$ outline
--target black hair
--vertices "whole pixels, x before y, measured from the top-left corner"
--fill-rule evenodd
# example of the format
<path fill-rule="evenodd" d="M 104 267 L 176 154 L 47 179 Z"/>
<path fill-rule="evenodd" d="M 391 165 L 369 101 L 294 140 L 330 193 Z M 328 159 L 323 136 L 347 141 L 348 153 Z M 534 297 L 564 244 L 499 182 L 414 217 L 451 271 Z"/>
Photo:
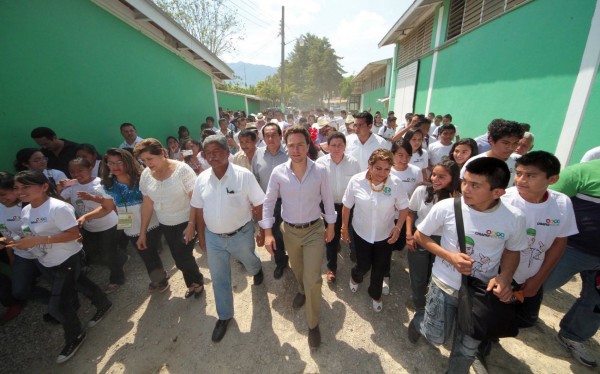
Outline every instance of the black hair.
<path fill-rule="evenodd" d="M 531 128 L 530 124 L 524 123 L 520 123 L 520 125 L 524 130 L 526 132 L 530 132 Z"/>
<path fill-rule="evenodd" d="M 120 157 L 124 168 L 130 179 L 130 188 L 134 186 L 138 185 L 140 176 L 142 171 L 142 167 L 129 149 L 113 148 L 108 149 L 103 157 L 103 161 L 101 164 L 99 172 L 99 176 L 101 176 L 101 184 L 106 187 L 107 190 L 112 190 L 116 178 L 111 173 L 108 164 L 108 156 L 115 156 Z"/>
<path fill-rule="evenodd" d="M 51 129 L 47 127 L 38 127 L 34 129 L 33 129 L 31 133 L 31 138 L 35 139 L 40 138 L 47 137 L 45 138 L 51 139 L 56 137 L 56 133 Z"/>
<path fill-rule="evenodd" d="M 393 122 L 397 121 L 397 118 L 394 116 L 389 116 L 387 119 L 388 124 L 389 122 Z"/>
<path fill-rule="evenodd" d="M 399 148 L 403 148 L 408 154 L 410 157 L 413 154 L 412 147 L 409 142 L 404 139 L 400 139 L 392 143 L 391 152 L 395 154 L 396 152 Z"/>
<path fill-rule="evenodd" d="M 14 175 L 6 172 L 0 172 L 0 189 L 5 190 L 12 190 L 14 187 Z"/>
<path fill-rule="evenodd" d="M 372 114 L 366 111 L 362 111 L 364 112 L 357 113 L 354 117 L 355 119 L 360 118 L 366 119 L 365 120 L 367 125 L 372 125 L 373 123 L 373 118 Z"/>
<path fill-rule="evenodd" d="M 414 136 L 416 132 L 420 133 L 423 137 L 424 139 L 424 135 L 423 132 L 419 129 L 411 129 L 406 132 L 403 137 L 404 141 L 409 142 Z M 423 155 L 422 143 L 417 150 L 420 156 Z"/>
<path fill-rule="evenodd" d="M 534 152 L 529 152 L 516 160 L 516 166 L 522 165 L 523 166 L 533 166 L 537 168 L 546 174 L 546 178 L 551 178 L 549 177 L 560 174 L 561 164 L 557 157 L 551 153 L 544 151 L 532 151 Z"/>
<path fill-rule="evenodd" d="M 50 197 L 56 198 L 62 200 L 56 189 L 56 186 L 52 183 L 49 180 L 41 171 L 24 170 L 17 173 L 14 178 L 14 181 L 29 186 L 36 185 L 40 186 L 44 184 L 48 184 L 48 188 L 46 194 Z"/>
<path fill-rule="evenodd" d="M 425 203 L 437 202 L 441 200 L 455 196 L 458 193 L 460 193 L 460 188 L 461 184 L 460 177 L 460 168 L 455 162 L 448 159 L 444 159 L 435 165 L 432 170 L 436 167 L 441 167 L 445 169 L 450 175 L 452 179 L 451 183 L 447 186 L 439 191 L 435 191 L 431 182 L 431 176 L 429 179 L 429 183 L 427 184 L 426 191 Z"/>
<path fill-rule="evenodd" d="M 81 150 L 89 154 L 94 155 L 96 160 L 100 160 L 101 158 L 96 148 L 91 144 L 85 143 L 81 143 L 83 144 L 79 144 L 76 148 L 76 152 Z"/>
<path fill-rule="evenodd" d="M 462 145 L 466 145 L 470 147 L 471 149 L 471 154 L 469 158 L 471 158 L 479 154 L 478 146 L 474 139 L 470 138 L 462 138 L 453 144 L 451 149 L 449 153 L 449 159 L 456 162 L 454 158 L 453 153 L 457 146 Z"/>
<path fill-rule="evenodd" d="M 277 134 L 278 132 L 279 136 L 282 136 L 282 131 L 280 126 L 274 123 L 268 123 L 264 125 L 261 130 L 263 136 L 264 138 L 264 132 L 266 128 L 270 126 L 274 126 L 277 130 Z"/>
<path fill-rule="evenodd" d="M 135 126 L 133 124 L 129 123 L 122 123 L 120 126 L 120 130 L 122 131 L 124 127 L 126 127 L 130 126 L 135 130 L 137 130 Z"/>
<path fill-rule="evenodd" d="M 16 154 L 14 163 L 14 167 L 16 171 L 21 171 L 28 170 L 28 168 L 23 164 L 27 164 L 34 153 L 39 152 L 43 154 L 41 150 L 36 148 L 26 148 L 19 150 Z"/>
<path fill-rule="evenodd" d="M 506 189 L 510 179 L 510 172 L 508 166 L 504 161 L 491 157 L 482 157 L 470 161 L 465 167 L 467 172 L 485 177 L 489 184 L 491 190 L 499 188 Z"/>
<path fill-rule="evenodd" d="M 252 130 L 244 129 L 239 134 L 239 138 L 246 137 L 252 138 L 251 139 L 252 141 L 256 141 L 257 140 L 257 136 L 256 132 Z"/>
<path fill-rule="evenodd" d="M 328 136 L 327 141 L 328 146 L 332 140 L 337 139 L 341 139 L 346 146 L 347 142 L 346 144 L 346 138 L 344 134 L 340 132 L 336 131 L 334 131 Z"/>
<path fill-rule="evenodd" d="M 424 124 L 431 125 L 431 120 L 428 119 L 428 118 L 421 114 L 418 115 L 418 119 L 415 125 L 415 128 L 419 128 L 420 126 Z M 425 136 L 427 134 L 423 134 L 425 138 Z"/>
<path fill-rule="evenodd" d="M 445 118 L 446 118 L 450 120 L 451 122 L 452 120 L 453 119 L 451 114 L 446 114 L 442 117 Z"/>
<path fill-rule="evenodd" d="M 445 125 L 441 125 L 438 129 L 438 135 L 441 135 L 443 131 L 447 131 L 448 130 L 456 132 L 456 127 L 452 124 L 447 124 Z"/>
<path fill-rule="evenodd" d="M 201 135 L 201 140 L 204 141 L 206 137 L 211 136 L 209 135 L 214 135 L 217 133 L 214 130 L 210 129 L 203 129 Z"/>
<path fill-rule="evenodd" d="M 182 138 L 182 134 L 185 130 L 188 134 L 189 137 L 189 133 L 190 133 L 188 128 L 187 127 L 182 125 L 178 129 L 178 135 L 181 139 Z"/>
<path fill-rule="evenodd" d="M 210 116 L 207 116 L 205 119 L 206 122 L 212 121 L 213 123 L 215 122 L 214 117 Z"/>
<path fill-rule="evenodd" d="M 496 142 L 505 137 L 516 137 L 521 140 L 525 132 L 523 128 L 519 123 L 502 119 L 494 119 L 488 127 L 490 141 Z"/>

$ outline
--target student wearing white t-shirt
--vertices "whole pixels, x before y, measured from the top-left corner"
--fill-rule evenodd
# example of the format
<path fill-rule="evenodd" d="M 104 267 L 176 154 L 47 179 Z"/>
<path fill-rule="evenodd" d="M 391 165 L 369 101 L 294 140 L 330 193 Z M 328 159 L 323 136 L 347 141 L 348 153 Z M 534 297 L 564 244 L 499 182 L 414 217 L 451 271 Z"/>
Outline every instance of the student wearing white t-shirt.
<path fill-rule="evenodd" d="M 411 291 L 411 296 L 417 313 L 424 311 L 426 300 L 427 287 L 430 281 L 431 271 L 435 258 L 433 254 L 417 244 L 413 235 L 416 226 L 422 222 L 435 203 L 448 198 L 459 196 L 460 190 L 459 168 L 455 163 L 449 160 L 445 160 L 433 167 L 432 173 L 426 185 L 418 186 L 410 198 L 409 205 L 409 210 L 406 221 L 407 253 Z M 436 243 L 440 243 L 440 233 L 430 235 Z"/>
<path fill-rule="evenodd" d="M 354 234 L 352 239 L 355 243 L 357 262 L 351 273 L 350 286 L 351 292 L 356 292 L 366 273 L 371 270 L 371 277 L 368 292 L 372 299 L 373 309 L 377 312 L 381 312 L 383 305 L 381 298 L 384 273 L 389 267 L 388 263 L 391 257 L 392 246 L 398 239 L 407 214 L 408 198 L 401 181 L 390 173 L 393 165 L 393 155 L 389 150 L 380 149 L 373 152 L 368 162 L 369 166 L 368 171 L 357 174 L 351 178 L 344 194 L 343 200 L 341 238 L 349 244 L 350 240 L 348 229 L 350 211 L 354 206 L 353 221 Z M 396 211 L 400 212 L 396 221 Z"/>
<path fill-rule="evenodd" d="M 25 148 L 18 151 L 16 155 L 16 159 L 14 165 L 16 171 L 32 170 L 41 172 L 48 178 L 50 182 L 56 186 L 58 185 L 60 181 L 68 179 L 64 172 L 54 169 L 47 169 L 48 159 L 39 149 L 33 148 Z"/>
<path fill-rule="evenodd" d="M 439 141 L 429 144 L 428 150 L 429 160 L 429 168 L 430 170 L 441 161 L 446 158 L 448 158 L 453 145 L 452 141 L 454 137 L 455 133 L 454 125 L 449 124 L 447 125 L 442 125 L 439 129 Z"/>
<path fill-rule="evenodd" d="M 102 217 L 94 219 L 82 221 L 81 231 L 83 238 L 83 248 L 90 262 L 99 262 L 107 266 L 110 272 L 109 283 L 105 290 L 106 294 L 114 292 L 125 282 L 123 266 L 126 261 L 126 256 L 118 247 L 119 234 L 117 230 L 118 219 L 116 212 L 112 211 Z M 78 183 L 67 188 L 61 192 L 61 197 L 73 206 L 77 217 L 81 217 L 99 207 L 102 199 L 97 190 L 100 186 L 100 178 L 91 177 L 93 167 L 86 159 L 77 158 L 69 162 L 69 173 Z"/>
<path fill-rule="evenodd" d="M 423 176 L 424 181 L 427 177 L 427 169 L 429 165 L 429 161 L 428 152 L 422 147 L 423 139 L 423 134 L 421 130 L 417 129 L 415 130 L 410 130 L 405 134 L 403 139 L 408 142 L 409 142 L 412 148 L 412 156 L 410 162 L 410 164 L 414 165 L 420 168 Z"/>
<path fill-rule="evenodd" d="M 515 208 L 502 203 L 499 198 L 504 194 L 510 175 L 506 164 L 502 161 L 490 157 L 478 159 L 469 163 L 462 181 L 462 190 L 461 207 L 464 223 L 465 240 L 467 244 L 466 253 L 460 251 L 458 243 L 453 199 L 446 199 L 434 205 L 428 215 L 417 227 L 415 238 L 417 242 L 436 256 L 432 272 L 425 312 L 415 314 L 408 327 L 408 339 L 415 344 L 422 335 L 432 344 L 440 345 L 452 334 L 452 324 L 456 325 L 448 372 L 457 373 L 467 373 L 474 360 L 479 341 L 463 333 L 458 325 L 454 323 L 457 314 L 458 296 L 462 275 L 472 276 L 488 284 L 488 288 L 503 302 L 509 302 L 512 296 L 512 277 L 519 263 L 520 251 L 527 249 L 527 238 L 523 229 L 525 225 L 525 218 L 522 212 Z M 441 246 L 432 240 L 430 236 L 441 232 Z M 501 265 L 502 272 L 498 273 Z"/>
<path fill-rule="evenodd" d="M 21 201 L 29 204 L 22 209 L 21 220 L 23 237 L 8 244 L 14 250 L 29 251 L 33 253 L 51 280 L 51 295 L 48 307 L 50 314 L 63 325 L 65 340 L 65 345 L 57 359 L 57 363 L 63 363 L 72 357 L 78 350 L 86 335 L 77 314 L 74 301 L 77 296 L 77 291 L 84 293 L 91 301 L 97 310 L 87 327 L 93 327 L 101 320 L 112 305 L 100 288 L 80 272 L 81 262 L 81 245 L 77 240 L 80 234 L 72 205 L 51 196 L 57 196 L 55 189 L 41 172 L 24 171 L 15 175 L 15 188 Z"/>
<path fill-rule="evenodd" d="M 152 214 L 156 213 L 161 229 L 177 267 L 182 273 L 187 289 L 184 298 L 189 298 L 193 296 L 198 299 L 204 290 L 204 280 L 193 254 L 196 237 L 195 211 L 191 209 L 190 202 L 196 178 L 196 174 L 186 163 L 168 159 L 167 151 L 157 139 L 149 138 L 137 144 L 134 150 L 134 156 L 141 159 L 147 167 L 142 173 L 140 179 L 140 190 L 144 196 L 142 204 L 140 233 L 137 243 L 139 249 L 146 249 L 147 233 L 151 220 Z"/>
<path fill-rule="evenodd" d="M 391 171 L 391 175 L 398 177 L 407 193 L 409 199 L 416 187 L 423 182 L 421 170 L 416 166 L 409 163 L 412 153 L 412 148 L 410 144 L 402 139 L 392 143 L 392 152 L 394 156 L 394 164 Z M 390 291 L 391 261 L 392 252 L 390 252 L 390 260 L 385 271 L 382 292 L 384 295 L 388 295 Z M 403 225 L 398 239 L 393 245 L 393 250 L 402 251 L 406 244 L 406 226 Z M 396 219 L 398 218 L 398 214 L 396 214 Z"/>
<path fill-rule="evenodd" d="M 101 161 L 100 160 L 100 156 L 98 152 L 94 146 L 90 144 L 83 143 L 78 145 L 76 149 L 77 149 L 76 154 L 76 158 L 82 158 L 88 161 L 89 164 L 93 166 L 91 176 L 95 178 L 98 177 L 99 169 Z"/>
<path fill-rule="evenodd" d="M 101 206 L 79 218 L 79 223 L 83 224 L 89 220 L 99 218 L 116 210 L 119 218 L 117 229 L 123 232 L 133 246 L 137 248 L 137 241 L 139 237 L 141 225 L 141 211 L 143 196 L 139 188 L 139 183 L 142 167 L 129 151 L 118 148 L 112 148 L 107 151 L 103 158 L 104 162 L 101 172 L 103 176 L 101 185 L 96 191 L 102 196 Z M 154 212 L 150 218 L 146 234 L 146 248 L 137 250 L 143 261 L 151 281 L 148 287 L 149 292 L 158 291 L 162 293 L 169 287 L 168 277 L 158 252 L 160 241 L 160 235 L 159 223 Z"/>
<path fill-rule="evenodd" d="M 492 157 L 504 161 L 508 166 L 510 173 L 509 187 L 514 184 L 515 162 L 515 158 L 511 157 L 515 150 L 519 144 L 519 140 L 524 136 L 524 130 L 520 123 L 499 119 L 494 119 L 488 127 L 489 133 L 489 141 L 491 146 L 490 150 L 473 157 L 464 164 L 461 170 L 461 179 L 464 174 L 467 165 L 474 160 L 483 157 Z"/>

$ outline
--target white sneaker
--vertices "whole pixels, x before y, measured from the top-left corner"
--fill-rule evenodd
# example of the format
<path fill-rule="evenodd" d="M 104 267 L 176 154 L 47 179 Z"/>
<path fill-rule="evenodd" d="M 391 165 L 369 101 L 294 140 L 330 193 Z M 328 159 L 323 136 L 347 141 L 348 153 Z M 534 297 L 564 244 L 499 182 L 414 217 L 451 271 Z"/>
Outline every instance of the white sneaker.
<path fill-rule="evenodd" d="M 557 338 L 558 342 L 570 352 L 573 357 L 582 364 L 588 367 L 597 367 L 597 362 L 582 342 L 577 342 L 560 335 L 561 334 L 557 334 Z"/>
<path fill-rule="evenodd" d="M 382 290 L 382 294 L 385 295 L 389 295 L 390 291 L 390 285 L 389 287 L 390 281 L 390 277 L 384 277 L 383 281 Z"/>

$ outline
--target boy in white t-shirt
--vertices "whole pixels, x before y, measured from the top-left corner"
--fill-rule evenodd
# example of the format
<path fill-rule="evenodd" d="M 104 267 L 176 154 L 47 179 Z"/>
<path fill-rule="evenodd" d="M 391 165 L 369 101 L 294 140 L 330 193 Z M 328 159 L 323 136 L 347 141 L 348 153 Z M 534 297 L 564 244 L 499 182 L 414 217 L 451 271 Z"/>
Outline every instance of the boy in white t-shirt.
<path fill-rule="evenodd" d="M 467 165 L 474 160 L 483 157 L 491 157 L 499 159 L 507 163 L 510 173 L 510 179 L 508 185 L 510 188 L 514 183 L 514 176 L 515 158 L 511 157 L 515 150 L 519 146 L 519 141 L 523 136 L 525 131 L 520 123 L 509 121 L 502 119 L 494 119 L 488 127 L 490 150 L 473 157 L 467 161 L 461 170 L 461 178 L 463 177 Z"/>
<path fill-rule="evenodd" d="M 431 143 L 430 141 L 428 148 L 429 160 L 429 170 L 432 170 L 434 166 L 444 159 L 448 157 L 453 144 L 453 139 L 455 135 L 456 131 L 454 125 L 450 124 L 446 125 L 442 125 L 439 129 L 439 141 Z"/>
<path fill-rule="evenodd" d="M 425 219 L 418 225 L 415 240 L 426 249 L 437 256 L 434 263 L 425 312 L 416 313 L 408 328 L 408 337 L 411 342 L 416 343 L 420 336 L 424 336 L 430 343 L 437 345 L 442 344 L 451 334 L 458 307 L 458 291 L 460 287 L 462 274 L 469 275 L 488 283 L 488 290 L 494 292 L 502 302 L 509 302 L 512 296 L 512 276 L 519 263 L 520 251 L 527 249 L 527 238 L 525 234 L 525 218 L 522 212 L 501 202 L 500 197 L 504 194 L 510 175 L 508 168 L 504 162 L 494 158 L 486 157 L 469 163 L 462 182 L 462 211 L 466 241 L 470 243 L 465 254 L 461 253 L 458 243 L 453 199 L 447 199 L 435 204 Z M 479 341 L 464 334 L 457 325 L 448 370 L 453 373 L 468 373 L 475 356 Z M 441 245 L 436 244 L 429 236 L 441 231 L 442 236 Z M 501 265 L 502 273 L 497 273 Z"/>

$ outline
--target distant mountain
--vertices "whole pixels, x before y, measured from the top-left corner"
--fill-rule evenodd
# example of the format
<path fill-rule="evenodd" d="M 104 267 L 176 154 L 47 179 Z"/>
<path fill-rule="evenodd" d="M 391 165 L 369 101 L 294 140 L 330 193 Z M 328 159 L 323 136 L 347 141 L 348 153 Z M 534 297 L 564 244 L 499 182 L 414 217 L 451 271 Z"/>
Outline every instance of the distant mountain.
<path fill-rule="evenodd" d="M 234 70 L 237 79 L 232 80 L 227 82 L 230 84 L 238 84 L 243 87 L 248 86 L 256 85 L 256 83 L 277 72 L 278 68 L 264 65 L 260 65 L 242 62 L 238 62 L 234 63 L 228 63 L 228 66 Z"/>

